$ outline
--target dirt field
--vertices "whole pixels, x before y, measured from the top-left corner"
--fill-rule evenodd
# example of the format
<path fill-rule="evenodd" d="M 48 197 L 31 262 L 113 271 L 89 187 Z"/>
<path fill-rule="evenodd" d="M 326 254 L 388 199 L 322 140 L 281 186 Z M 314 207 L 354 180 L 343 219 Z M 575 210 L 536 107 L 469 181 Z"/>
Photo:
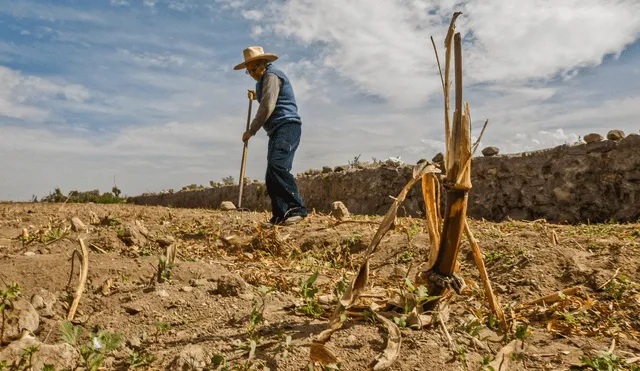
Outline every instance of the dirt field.
<path fill-rule="evenodd" d="M 104 369 L 180 369 L 309 370 L 310 337 L 327 328 L 334 301 L 332 294 L 341 281 L 352 278 L 381 218 L 352 217 L 356 222 L 339 224 L 327 215 L 312 215 L 300 225 L 260 231 L 258 222 L 268 219 L 265 214 L 118 205 L 0 204 L 0 288 L 6 298 L 14 281 L 22 288 L 15 299 L 5 299 L 3 339 L 0 356 L 8 368 L 16 361 L 38 370 L 82 369 L 92 361 Z M 499 335 L 495 319 L 490 315 L 467 241 L 463 242 L 460 259 L 461 272 L 468 285 L 461 295 L 452 295 L 446 327 L 454 343 L 451 347 L 440 325 L 416 329 L 402 308 L 409 300 L 413 278 L 428 255 L 428 238 L 422 220 L 401 218 L 400 227 L 385 236 L 373 261 L 369 290 L 364 300 L 374 304 L 400 327 L 402 339 L 401 351 L 391 370 L 469 370 L 512 369 L 568 370 L 573 365 L 595 370 L 639 370 L 640 360 L 640 224 L 550 225 L 543 221 L 490 223 L 471 220 L 471 227 L 482 248 L 489 275 L 509 319 L 511 333 Z M 387 329 L 371 320 L 353 318 L 328 343 L 344 370 L 364 370 L 386 348 Z M 74 272 L 70 279 L 74 249 L 80 251 L 79 237 L 84 238 L 89 254 L 87 285 L 71 327 L 61 330 L 78 283 L 80 260 L 74 257 Z M 584 288 L 550 302 L 521 307 L 523 303 L 578 285 Z M 177 248 L 176 264 L 158 274 L 159 258 L 169 245 Z M 73 231 L 71 218 L 78 217 L 86 226 Z M 317 272 L 316 282 L 304 285 Z"/>

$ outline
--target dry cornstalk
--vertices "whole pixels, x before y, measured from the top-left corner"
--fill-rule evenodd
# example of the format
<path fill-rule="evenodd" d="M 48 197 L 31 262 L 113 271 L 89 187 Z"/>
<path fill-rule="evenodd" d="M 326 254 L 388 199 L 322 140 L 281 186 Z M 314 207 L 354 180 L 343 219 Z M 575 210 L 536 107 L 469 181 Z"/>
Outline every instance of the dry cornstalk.
<path fill-rule="evenodd" d="M 450 139 L 450 82 L 449 78 L 450 74 L 451 57 L 452 49 L 451 47 L 454 34 L 456 18 L 463 13 L 460 12 L 455 12 L 452 17 L 448 31 L 445 40 L 445 47 L 446 51 L 445 56 L 445 77 L 444 81 L 445 109 L 445 137 L 446 153 L 450 151 L 449 143 Z M 445 159 L 445 165 L 446 163 L 446 157 Z"/>
<path fill-rule="evenodd" d="M 473 146 L 472 149 L 472 156 L 474 155 L 478 147 L 483 136 L 485 130 L 488 124 L 488 119 L 487 119 L 484 124 L 480 134 Z"/>
<path fill-rule="evenodd" d="M 470 125 L 467 105 L 467 114 L 463 116 L 462 85 L 461 35 L 457 32 L 454 37 L 455 46 L 456 96 L 456 106 L 449 148 L 447 152 L 446 173 L 444 186 L 447 190 L 447 200 L 443 228 L 441 235 L 439 255 L 434 268 L 437 274 L 448 276 L 453 274 L 463 232 L 466 218 L 467 198 L 468 192 L 471 188 L 470 171 L 471 140 L 470 135 Z M 441 295 L 441 291 L 434 295 Z"/>
<path fill-rule="evenodd" d="M 428 269 L 432 267 L 438 255 L 440 243 L 440 236 L 441 218 L 439 214 L 437 191 L 439 191 L 439 183 L 437 177 L 433 174 L 427 174 L 422 177 L 422 186 L 423 198 L 425 203 L 425 207 L 427 226 L 431 244 L 429 252 L 429 257 L 428 261 L 430 265 Z"/>
<path fill-rule="evenodd" d="M 82 261 L 79 283 L 76 290 L 73 301 L 71 305 L 68 313 L 67 320 L 69 321 L 73 320 L 81 297 L 84 291 L 86 284 L 88 272 L 88 251 L 84 243 L 83 239 L 79 239 L 81 247 Z"/>
<path fill-rule="evenodd" d="M 486 297 L 487 297 L 491 309 L 499 320 L 503 325 L 505 329 L 507 329 L 507 325 L 504 313 L 498 299 L 494 294 L 492 288 L 484 263 L 480 249 L 467 222 L 469 221 L 465 221 L 465 232 L 466 234 L 472 249 L 474 259 L 479 271 L 482 281 Z"/>
<path fill-rule="evenodd" d="M 574 295 L 585 288 L 582 286 L 575 286 L 570 288 L 569 288 L 556 292 L 526 303 L 520 305 L 518 309 L 520 309 L 531 306 L 540 304 L 544 304 L 546 305 L 555 303 L 563 300 L 568 295 Z"/>

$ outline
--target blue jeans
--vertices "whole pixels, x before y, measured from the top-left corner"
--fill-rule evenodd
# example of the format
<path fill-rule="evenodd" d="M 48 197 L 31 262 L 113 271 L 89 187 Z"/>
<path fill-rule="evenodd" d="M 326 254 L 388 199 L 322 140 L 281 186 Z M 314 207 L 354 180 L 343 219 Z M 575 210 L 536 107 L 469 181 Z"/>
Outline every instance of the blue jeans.
<path fill-rule="evenodd" d="M 307 216 L 307 210 L 299 194 L 299 190 L 291 171 L 294 156 L 299 144 L 301 135 L 301 126 L 298 124 L 282 124 L 270 135 L 268 144 L 267 167 L 265 180 L 268 193 L 271 199 L 273 216 L 270 221 L 273 223 L 279 223 L 292 216 Z"/>

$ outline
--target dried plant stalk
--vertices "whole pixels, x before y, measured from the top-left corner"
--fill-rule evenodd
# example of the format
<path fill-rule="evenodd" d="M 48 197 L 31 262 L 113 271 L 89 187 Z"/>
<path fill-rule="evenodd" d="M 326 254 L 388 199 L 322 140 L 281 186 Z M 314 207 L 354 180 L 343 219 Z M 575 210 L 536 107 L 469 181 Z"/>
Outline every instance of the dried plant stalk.
<path fill-rule="evenodd" d="M 484 124 L 480 134 L 473 146 L 472 149 L 472 156 L 474 155 L 479 145 L 484 133 L 486 128 L 488 124 L 488 119 L 487 119 Z"/>
<path fill-rule="evenodd" d="M 474 260 L 478 268 L 483 285 L 486 297 L 487 297 L 491 309 L 499 320 L 503 325 L 506 330 L 507 325 L 504 313 L 498 299 L 494 294 L 492 288 L 484 263 L 480 249 L 476 240 L 469 226 L 468 221 L 465 221 L 465 232 L 466 234 L 472 249 Z"/>
<path fill-rule="evenodd" d="M 452 17 L 445 41 L 446 56 L 445 57 L 445 77 L 444 81 L 445 89 L 444 87 L 445 105 L 445 136 L 446 152 L 448 153 L 450 149 L 449 145 L 450 143 L 450 78 L 449 80 L 451 63 L 452 43 L 455 27 L 455 22 L 458 16 L 462 14 L 461 12 L 455 12 Z"/>
<path fill-rule="evenodd" d="M 531 306 L 541 304 L 547 305 L 555 303 L 564 300 L 563 296 L 569 295 L 573 295 L 585 289 L 583 286 L 579 285 L 562 290 L 523 304 L 515 309 L 520 309 Z"/>
<path fill-rule="evenodd" d="M 455 46 L 456 96 L 456 110 L 453 117 L 453 125 L 449 145 L 447 150 L 445 166 L 447 170 L 444 185 L 447 190 L 447 200 L 445 210 L 438 257 L 433 268 L 435 273 L 448 277 L 454 273 L 463 233 L 465 229 L 468 193 L 471 188 L 470 169 L 471 157 L 470 113 L 468 104 L 463 105 L 462 94 L 462 64 L 461 41 L 460 33 L 456 33 L 453 38 Z M 446 291 L 445 287 L 434 285 L 430 290 L 430 295 L 440 296 Z M 439 299 L 429 303 L 428 307 L 433 308 L 437 306 Z M 444 99 L 448 99 L 447 93 Z"/>
<path fill-rule="evenodd" d="M 79 283 L 76 290 L 73 301 L 71 305 L 68 313 L 67 320 L 69 321 L 73 320 L 81 297 L 84 291 L 86 284 L 88 272 L 88 251 L 84 243 L 83 239 L 79 239 L 80 245 L 81 245 L 82 263 L 80 276 Z"/>
<path fill-rule="evenodd" d="M 438 255 L 440 243 L 440 221 L 437 192 L 439 187 L 439 183 L 436 176 L 433 174 L 427 174 L 422 177 L 422 187 L 423 197 L 425 204 L 425 210 L 427 223 L 427 227 L 431 243 L 428 262 L 431 264 L 427 269 L 431 269 Z"/>

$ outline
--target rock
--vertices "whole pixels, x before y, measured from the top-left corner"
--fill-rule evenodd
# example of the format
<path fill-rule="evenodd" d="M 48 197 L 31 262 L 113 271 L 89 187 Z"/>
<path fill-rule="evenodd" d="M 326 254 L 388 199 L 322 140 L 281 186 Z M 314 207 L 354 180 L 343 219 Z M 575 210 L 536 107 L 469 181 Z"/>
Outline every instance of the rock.
<path fill-rule="evenodd" d="M 193 287 L 189 286 L 183 286 L 181 289 L 181 291 L 186 292 L 191 292 L 193 291 Z"/>
<path fill-rule="evenodd" d="M 607 133 L 607 139 L 610 140 L 620 140 L 624 138 L 625 136 L 624 132 L 622 130 L 614 129 L 616 130 L 612 130 Z"/>
<path fill-rule="evenodd" d="M 90 218 L 89 220 L 90 224 L 95 225 L 99 225 L 100 223 L 101 222 L 99 217 L 92 211 L 90 211 Z"/>
<path fill-rule="evenodd" d="M 175 238 L 171 236 L 163 236 L 156 238 L 156 242 L 161 246 L 159 247 L 167 247 L 174 243 L 175 242 Z"/>
<path fill-rule="evenodd" d="M 122 306 L 123 309 L 129 314 L 134 315 L 143 311 L 144 309 L 142 305 L 138 303 L 130 303 Z"/>
<path fill-rule="evenodd" d="M 197 286 L 203 286 L 207 285 L 208 282 L 207 279 L 191 279 L 189 283 L 190 283 L 191 286 L 199 287 Z"/>
<path fill-rule="evenodd" d="M 46 318 L 50 318 L 54 316 L 54 312 L 53 307 L 57 301 L 57 299 L 55 295 L 41 288 L 38 293 L 33 295 L 31 299 L 31 303 L 34 309 L 38 310 L 40 315 Z"/>
<path fill-rule="evenodd" d="M 158 295 L 160 297 L 168 297 L 171 295 L 165 290 L 164 289 L 156 291 L 156 295 Z"/>
<path fill-rule="evenodd" d="M 350 214 L 347 208 L 342 201 L 336 201 L 332 203 L 332 210 L 330 214 L 330 215 L 339 220 L 341 220 L 346 219 L 350 217 Z"/>
<path fill-rule="evenodd" d="M 358 338 L 354 335 L 352 334 L 347 337 L 347 342 L 351 345 L 356 345 L 358 341 Z"/>
<path fill-rule="evenodd" d="M 327 166 L 323 166 L 322 171 L 322 173 L 329 173 L 333 172 L 333 169 L 331 167 Z"/>
<path fill-rule="evenodd" d="M 432 162 L 442 162 L 444 159 L 444 154 L 440 152 L 441 153 L 438 153 L 433 157 Z"/>
<path fill-rule="evenodd" d="M 29 334 L 20 339 L 10 344 L 0 352 L 0 364 L 5 360 L 8 364 L 19 361 L 24 352 L 24 349 L 38 345 L 38 351 L 34 353 L 31 359 L 31 369 L 36 370 L 42 370 L 46 364 L 50 364 L 54 366 L 56 370 L 70 369 L 69 370 L 75 369 L 79 360 L 79 353 L 74 347 L 66 343 L 54 344 L 43 344 Z"/>
<path fill-rule="evenodd" d="M 204 350 L 201 346 L 192 344 L 186 346 L 180 353 L 175 362 L 175 367 L 171 369 L 180 370 L 204 370 L 207 363 L 207 359 L 206 354 Z"/>
<path fill-rule="evenodd" d="M 425 162 L 427 162 L 427 160 L 423 158 L 424 159 L 420 159 L 417 163 L 417 165 L 419 165 Z"/>
<path fill-rule="evenodd" d="M 223 201 L 221 204 L 220 209 L 224 211 L 231 211 L 236 209 L 236 207 L 232 202 L 228 201 Z"/>
<path fill-rule="evenodd" d="M 143 246 L 147 243 L 147 239 L 145 237 L 138 229 L 134 224 L 130 224 L 124 227 L 124 232 L 122 238 L 123 242 L 128 246 L 132 246 L 134 245 L 139 246 Z"/>
<path fill-rule="evenodd" d="M 490 147 L 486 147 L 482 150 L 482 154 L 487 157 L 489 157 L 497 155 L 499 153 L 499 149 L 498 148 L 493 146 L 488 146 Z"/>
<path fill-rule="evenodd" d="M 584 141 L 587 143 L 597 142 L 602 141 L 603 137 L 599 134 L 597 133 L 591 133 L 584 136 Z"/>
<path fill-rule="evenodd" d="M 245 281 L 239 276 L 230 274 L 226 274 L 217 279 L 217 293 L 224 297 L 237 296 L 246 292 L 247 290 L 247 285 Z"/>
<path fill-rule="evenodd" d="M 334 168 L 335 173 L 336 172 L 340 172 L 345 171 L 345 168 L 341 166 L 338 166 Z"/>
<path fill-rule="evenodd" d="M 32 251 L 28 251 L 23 254 L 26 256 L 35 256 L 36 254 L 36 253 Z"/>
<path fill-rule="evenodd" d="M 22 299 L 13 302 L 12 309 L 5 313 L 5 339 L 14 340 L 19 339 L 23 331 L 36 332 L 40 322 L 38 313 L 31 303 Z"/>
<path fill-rule="evenodd" d="M 87 228 L 85 224 L 77 217 L 73 217 L 71 220 L 72 226 L 72 230 L 76 232 L 86 232 Z"/>
<path fill-rule="evenodd" d="M 135 225 L 138 230 L 145 238 L 149 238 L 150 234 L 147 228 L 143 225 L 142 221 L 138 220 L 136 220 L 135 223 Z"/>
<path fill-rule="evenodd" d="M 128 342 L 129 346 L 133 348 L 140 348 L 142 344 L 141 339 L 138 337 L 133 337 L 128 340 Z"/>
<path fill-rule="evenodd" d="M 246 301 L 251 301 L 253 300 L 255 296 L 250 292 L 244 292 L 246 293 L 239 294 L 238 297 Z"/>

